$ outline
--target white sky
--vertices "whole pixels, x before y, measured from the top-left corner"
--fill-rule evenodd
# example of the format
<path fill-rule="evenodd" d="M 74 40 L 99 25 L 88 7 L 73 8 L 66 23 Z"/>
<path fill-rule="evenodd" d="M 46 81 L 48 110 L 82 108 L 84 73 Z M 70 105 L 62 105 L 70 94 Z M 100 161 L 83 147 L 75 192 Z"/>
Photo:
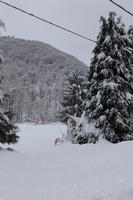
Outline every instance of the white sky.
<path fill-rule="evenodd" d="M 127 14 L 123 11 L 116 7 L 107 0 L 5 0 L 6 2 L 11 3 L 21 8 L 31 12 L 44 18 L 52 21 L 67 28 L 91 38 L 95 40 L 97 36 L 99 29 L 99 19 L 101 15 L 107 18 L 109 11 L 115 11 L 117 14 L 122 16 L 124 21 L 127 26 L 133 24 L 133 17 Z M 5 22 L 7 30 L 3 35 L 8 35 L 26 39 L 42 41 L 51 45 L 63 51 L 73 55 L 87 64 L 89 63 L 91 56 L 92 49 L 94 48 L 94 44 L 88 41 L 79 38 L 42 22 L 28 16 L 3 5 L 0 2 L 0 18 Z M 131 11 L 133 11 L 133 0 L 115 0 L 119 3 Z"/>

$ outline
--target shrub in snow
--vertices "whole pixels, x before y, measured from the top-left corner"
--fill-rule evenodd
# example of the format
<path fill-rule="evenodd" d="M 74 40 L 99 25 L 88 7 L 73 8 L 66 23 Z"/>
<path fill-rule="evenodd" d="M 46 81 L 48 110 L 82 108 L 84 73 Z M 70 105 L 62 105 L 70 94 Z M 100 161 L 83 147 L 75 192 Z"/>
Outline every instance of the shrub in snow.
<path fill-rule="evenodd" d="M 56 138 L 55 141 L 55 146 L 61 144 L 65 143 L 64 142 L 64 140 L 60 138 Z"/>
<path fill-rule="evenodd" d="M 75 139 L 77 135 L 77 130 L 76 132 L 77 124 L 77 119 L 79 118 L 74 117 L 70 116 L 72 117 L 69 116 L 69 118 L 67 122 L 67 135 L 66 139 L 71 142 L 74 143 L 75 143 Z"/>
<path fill-rule="evenodd" d="M 97 38 L 97 42 L 96 46 L 93 51 L 94 55 L 92 59 L 88 76 L 89 85 L 89 92 L 87 97 L 87 101 L 86 105 L 85 112 L 81 118 L 81 122 L 78 124 L 77 131 L 77 144 L 79 139 L 86 137 L 88 141 L 95 143 L 101 137 L 113 143 L 129 140 L 133 139 L 133 134 L 130 117 L 131 113 L 130 107 L 133 103 L 133 85 L 132 87 L 133 75 L 132 64 L 131 64 L 133 56 L 133 46 L 131 45 L 131 41 L 127 35 L 125 29 L 124 24 L 122 23 L 120 18 L 117 18 L 115 12 L 110 12 L 108 20 L 102 17 L 101 18 L 101 25 L 100 32 Z M 86 138 L 85 141 L 86 144 Z"/>

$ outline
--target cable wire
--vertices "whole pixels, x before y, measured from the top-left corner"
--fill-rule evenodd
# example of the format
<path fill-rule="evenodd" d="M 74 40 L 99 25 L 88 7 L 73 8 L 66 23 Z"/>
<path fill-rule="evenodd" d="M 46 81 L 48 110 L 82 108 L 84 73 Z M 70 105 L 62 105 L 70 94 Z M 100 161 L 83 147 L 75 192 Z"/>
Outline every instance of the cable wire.
<path fill-rule="evenodd" d="M 17 7 L 4 1 L 0 0 L 0 3 L 5 4 L 7 6 L 19 11 L 28 15 L 44 22 L 56 27 L 57 28 L 61 29 L 72 34 L 84 39 L 90 41 L 94 43 L 96 43 L 96 41 L 85 36 L 75 32 L 71 30 L 59 25 L 47 20 L 36 15 L 27 11 Z"/>
<path fill-rule="evenodd" d="M 109 1 L 124 11 L 132 16 L 133 16 L 133 13 L 129 11 L 119 4 L 112 0 L 107 0 Z"/>

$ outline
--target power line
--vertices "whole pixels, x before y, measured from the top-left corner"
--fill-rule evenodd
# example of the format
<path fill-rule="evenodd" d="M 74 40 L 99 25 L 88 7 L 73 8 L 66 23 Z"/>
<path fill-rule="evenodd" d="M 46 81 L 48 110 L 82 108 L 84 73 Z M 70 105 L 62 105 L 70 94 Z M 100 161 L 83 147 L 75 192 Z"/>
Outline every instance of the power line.
<path fill-rule="evenodd" d="M 124 11 L 132 16 L 133 16 L 133 13 L 129 11 L 119 4 L 112 0 L 107 0 L 109 1 Z"/>
<path fill-rule="evenodd" d="M 44 22 L 56 27 L 57 28 L 61 29 L 72 34 L 84 39 L 92 42 L 96 43 L 96 41 L 85 36 L 75 32 L 71 30 L 59 25 L 47 20 L 36 15 L 27 11 L 17 7 L 4 1 L 0 0 L 0 3 L 5 4 L 7 6 L 19 11 L 28 15 Z"/>

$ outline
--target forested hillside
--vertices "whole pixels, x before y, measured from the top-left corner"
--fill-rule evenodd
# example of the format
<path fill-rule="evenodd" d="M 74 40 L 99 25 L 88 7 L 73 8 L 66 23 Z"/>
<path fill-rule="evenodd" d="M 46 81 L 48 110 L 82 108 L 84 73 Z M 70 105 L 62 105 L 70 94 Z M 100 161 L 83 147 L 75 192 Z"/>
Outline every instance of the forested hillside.
<path fill-rule="evenodd" d="M 63 91 L 65 80 L 65 76 L 76 67 L 80 68 L 81 71 L 86 72 L 87 70 L 87 66 L 74 57 L 58 50 L 47 44 L 41 42 L 35 41 L 30 41 L 19 39 L 12 37 L 0 37 L 0 47 L 2 51 L 4 59 L 4 62 L 2 66 L 2 75 L 3 73 L 2 87 L 9 95 L 8 108 L 6 105 L 6 109 L 11 109 L 15 112 L 15 120 L 18 122 L 31 122 L 42 123 L 51 121 L 55 121 L 55 116 L 57 116 L 57 110 L 59 102 L 62 100 Z"/>

